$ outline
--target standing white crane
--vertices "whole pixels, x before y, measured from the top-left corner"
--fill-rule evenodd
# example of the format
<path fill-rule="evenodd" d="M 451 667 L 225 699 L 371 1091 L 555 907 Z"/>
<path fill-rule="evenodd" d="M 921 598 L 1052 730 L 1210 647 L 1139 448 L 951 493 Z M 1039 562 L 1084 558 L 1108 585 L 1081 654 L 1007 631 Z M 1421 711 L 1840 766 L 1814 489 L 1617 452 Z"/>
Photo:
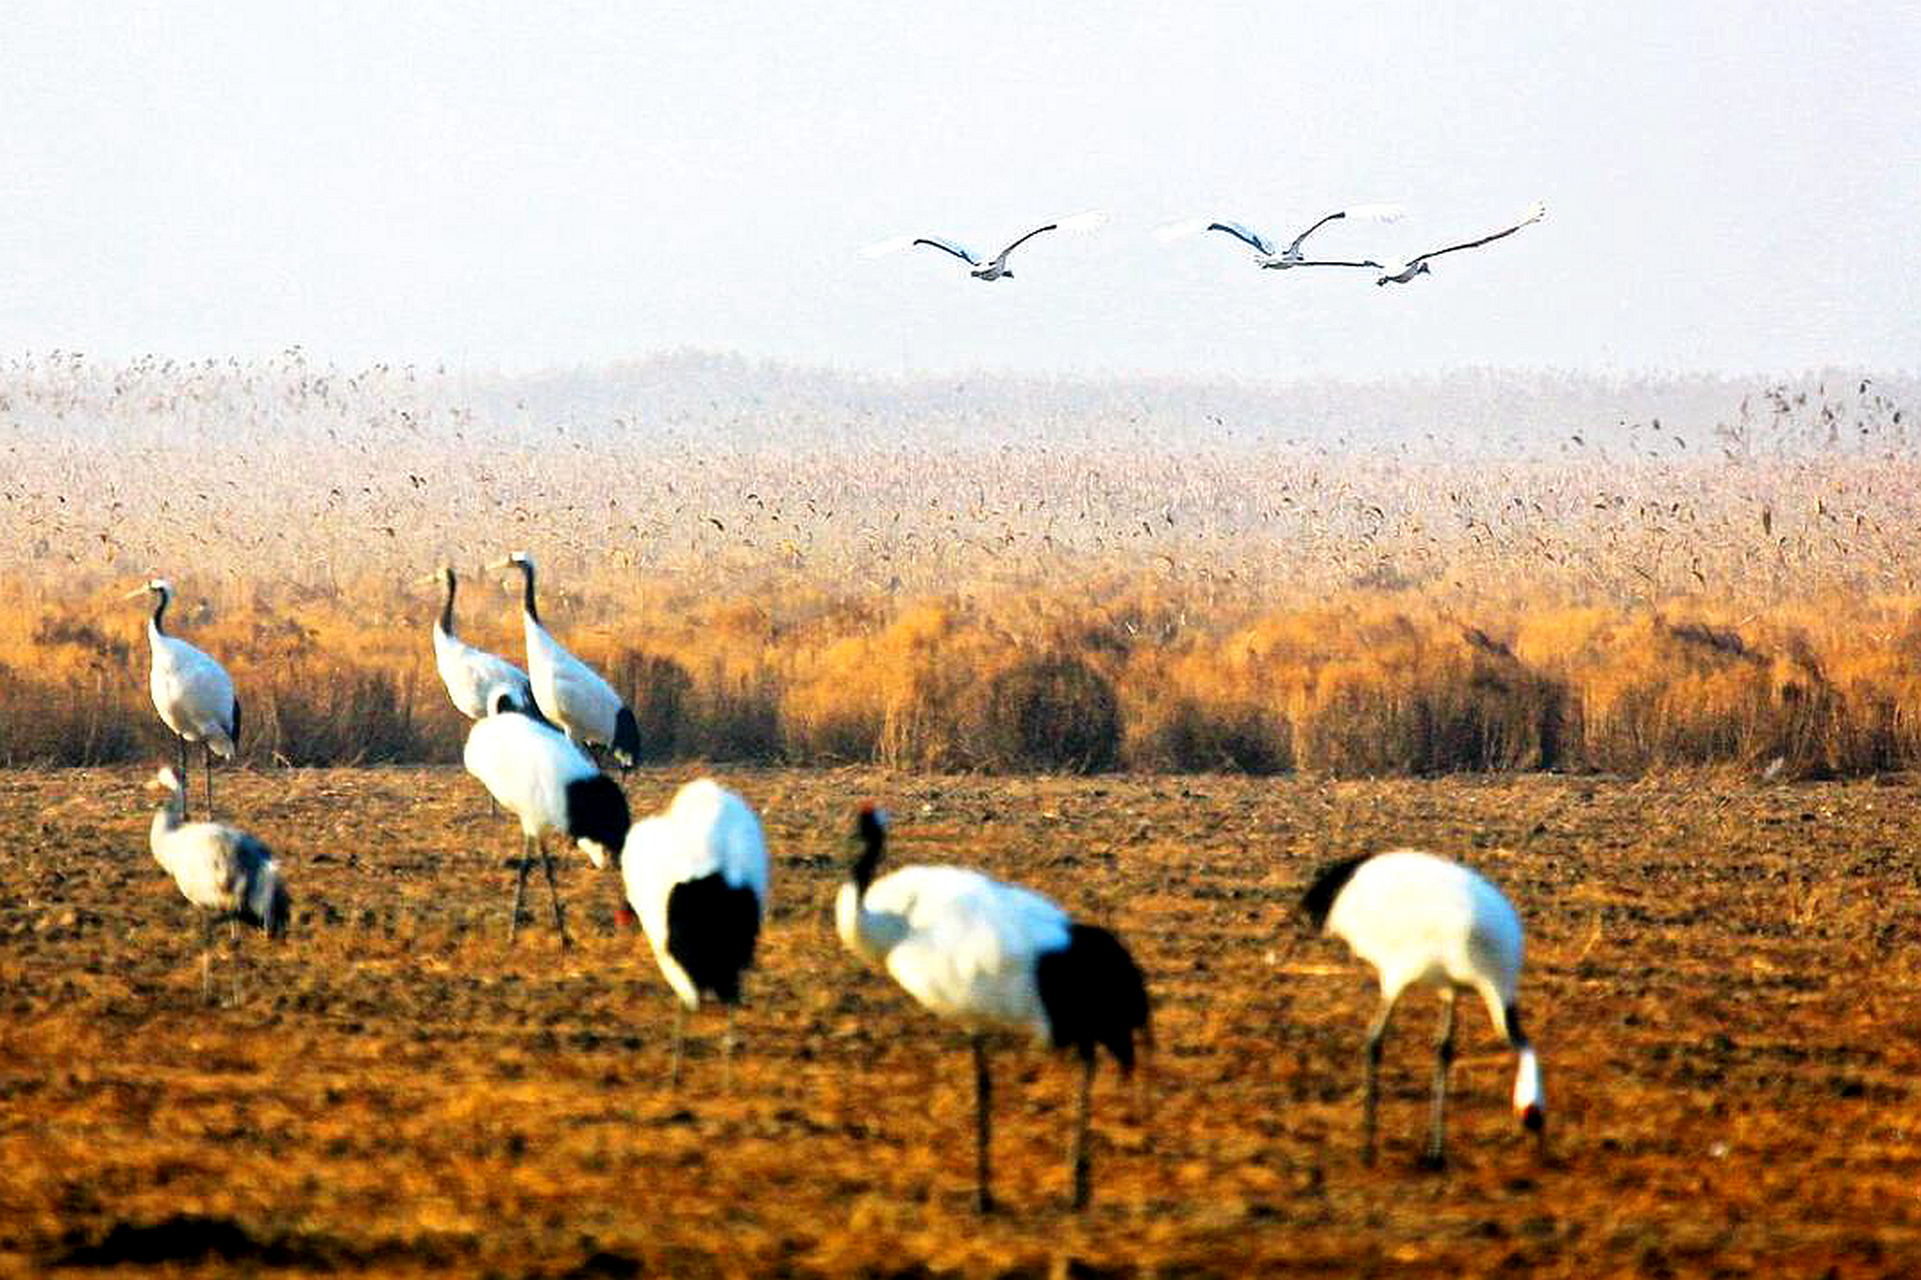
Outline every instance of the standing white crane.
<path fill-rule="evenodd" d="M 863 848 L 836 900 L 836 924 L 845 947 L 872 965 L 884 969 L 924 1008 L 970 1029 L 976 1077 L 977 1204 L 983 1214 L 994 1209 L 990 1186 L 991 1083 L 984 1036 L 997 1027 L 1024 1030 L 1057 1049 L 1073 1047 L 1083 1061 L 1076 1126 L 1068 1153 L 1074 1209 L 1084 1208 L 1089 1198 L 1090 1174 L 1087 1137 L 1097 1045 L 1107 1047 L 1125 1074 L 1133 1067 L 1136 1030 L 1151 1045 L 1149 1004 L 1143 976 L 1122 943 L 1104 928 L 1074 922 L 1062 909 L 1040 894 L 953 866 L 906 866 L 875 879 L 887 835 L 886 814 L 870 805 L 861 809 L 855 833 Z"/>
<path fill-rule="evenodd" d="M 232 963 L 234 1002 L 240 1001 L 239 925 L 243 923 L 260 928 L 271 940 L 285 936 L 292 902 L 278 867 L 266 846 L 255 837 L 230 826 L 205 821 L 185 822 L 185 782 L 171 767 L 162 767 L 148 785 L 168 793 L 151 824 L 150 841 L 154 858 L 170 873 L 184 897 L 202 913 L 205 924 L 202 959 L 203 999 L 214 1004 L 212 961 L 217 926 L 230 921 L 235 948 Z"/>
<path fill-rule="evenodd" d="M 432 630 L 437 669 L 455 707 L 470 720 L 480 720 L 489 714 L 488 695 L 496 687 L 508 688 L 521 710 L 531 710 L 536 704 L 528 677 L 519 667 L 494 654 L 461 641 L 455 633 L 454 611 L 457 577 L 453 565 L 444 565 L 437 573 L 423 579 L 421 583 L 444 583 L 445 593 L 443 607 Z"/>
<path fill-rule="evenodd" d="M 1524 943 L 1523 927 L 1511 904 L 1491 883 L 1469 868 L 1426 852 L 1404 849 L 1343 860 L 1321 869 L 1302 898 L 1302 908 L 1315 928 L 1344 939 L 1355 954 L 1377 971 L 1382 999 L 1365 1041 L 1364 1160 L 1374 1161 L 1379 1066 L 1388 1022 L 1401 995 L 1413 984 L 1438 988 L 1443 1004 L 1429 1133 L 1422 1163 L 1434 1169 L 1443 1164 L 1443 1126 L 1448 1075 L 1452 1060 L 1456 994 L 1464 992 L 1481 996 L 1497 1031 L 1518 1054 L 1511 1104 L 1524 1128 L 1543 1135 L 1545 1116 L 1537 1057 L 1522 1029 L 1517 993 Z"/>
<path fill-rule="evenodd" d="M 1186 237 L 1200 231 L 1222 231 L 1255 250 L 1254 261 L 1263 269 L 1287 269 L 1319 266 L 1381 268 L 1383 264 L 1370 260 L 1307 259 L 1302 247 L 1307 238 L 1329 223 L 1345 219 L 1390 223 L 1399 220 L 1404 214 L 1400 206 L 1389 204 L 1370 204 L 1353 206 L 1326 214 L 1298 234 L 1285 247 L 1279 247 L 1266 235 L 1239 222 L 1198 218 L 1168 224 L 1156 230 L 1155 236 L 1164 242 Z"/>
<path fill-rule="evenodd" d="M 867 257 L 876 257 L 914 246 L 932 247 L 959 259 L 968 265 L 970 277 L 985 281 L 1013 278 L 1013 272 L 1006 265 L 1009 255 L 1023 243 L 1044 233 L 1055 231 L 1085 232 L 1100 228 L 1107 220 L 1107 214 L 1096 210 L 1089 210 L 1036 228 L 1018 237 L 993 257 L 984 261 L 968 248 L 954 241 L 942 237 L 924 236 L 915 237 L 899 236 L 876 242 L 862 251 Z"/>
<path fill-rule="evenodd" d="M 1391 283 L 1409 283 L 1418 275 L 1430 273 L 1428 262 L 1432 259 L 1445 254 L 1478 247 L 1511 235 L 1523 228 L 1544 218 L 1547 210 L 1544 202 L 1537 202 L 1516 225 L 1475 240 L 1428 252 L 1407 260 L 1390 262 L 1382 266 L 1383 274 L 1376 281 L 1378 287 Z"/>
<path fill-rule="evenodd" d="M 678 1084 L 685 1016 L 698 1009 L 703 990 L 727 1008 L 724 1051 L 729 1081 L 735 1040 L 734 1025 L 743 974 L 752 964 L 767 897 L 768 863 L 762 827 L 753 810 L 741 797 L 707 777 L 682 785 L 666 810 L 631 826 L 620 859 L 627 900 L 639 919 L 661 971 L 676 996 L 670 1084 Z"/>
<path fill-rule="evenodd" d="M 639 759 L 640 744 L 638 726 L 633 712 L 605 679 L 561 646 L 541 624 L 536 606 L 535 563 L 526 552 L 516 552 L 489 566 L 490 570 L 517 567 L 523 576 L 523 616 L 528 674 L 533 695 L 541 713 L 577 744 L 605 749 L 622 769 L 632 769 Z"/>
<path fill-rule="evenodd" d="M 126 595 L 127 600 L 151 593 L 156 599 L 147 630 L 151 653 L 150 694 L 160 717 L 179 741 L 179 772 L 183 785 L 189 776 L 187 743 L 202 743 L 205 762 L 207 807 L 210 815 L 213 809 L 211 774 L 213 756 L 233 760 L 239 745 L 241 714 L 231 677 L 218 662 L 200 649 L 164 631 L 164 615 L 175 593 L 171 581 L 157 577 Z"/>
<path fill-rule="evenodd" d="M 579 747 L 554 728 L 517 709 L 510 691 L 499 687 L 489 694 L 490 715 L 471 726 L 462 756 L 466 769 L 481 781 L 498 803 L 519 818 L 523 835 L 508 940 L 511 945 L 516 937 L 526 881 L 535 855 L 539 855 L 551 894 L 554 918 L 563 948 L 570 947 L 551 856 L 542 840 L 550 831 L 574 840 L 598 870 L 612 857 L 617 863 L 630 824 L 625 794 Z"/>

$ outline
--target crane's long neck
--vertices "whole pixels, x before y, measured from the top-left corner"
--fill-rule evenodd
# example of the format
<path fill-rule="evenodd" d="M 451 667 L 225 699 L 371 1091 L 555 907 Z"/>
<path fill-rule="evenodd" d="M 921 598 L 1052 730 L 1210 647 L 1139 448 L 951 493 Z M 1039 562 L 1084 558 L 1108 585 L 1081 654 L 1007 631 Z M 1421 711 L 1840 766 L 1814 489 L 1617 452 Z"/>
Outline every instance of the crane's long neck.
<path fill-rule="evenodd" d="M 843 886 L 836 908 L 836 925 L 844 944 L 875 966 L 884 964 L 887 956 L 901 941 L 906 932 L 905 920 L 896 912 L 870 910 L 867 901 L 868 890 L 873 881 L 884 848 L 884 831 L 867 815 L 863 815 L 859 834 L 864 844 L 863 851 L 852 867 L 848 883 Z"/>
<path fill-rule="evenodd" d="M 155 592 L 156 601 L 150 622 L 153 633 L 157 635 L 165 635 L 163 616 L 170 602 L 170 593 L 164 590 Z"/>
<path fill-rule="evenodd" d="M 851 880 L 856 890 L 856 905 L 864 911 L 865 897 L 884 854 L 885 836 L 884 827 L 870 814 L 862 814 L 859 835 L 863 845 L 863 850 L 851 869 Z"/>
<path fill-rule="evenodd" d="M 523 576 L 523 609 L 526 617 L 538 624 L 540 620 L 537 611 L 535 589 L 535 571 L 532 565 L 523 561 L 520 565 Z"/>
<path fill-rule="evenodd" d="M 445 577 L 446 594 L 440 617 L 440 625 L 443 632 L 451 638 L 455 635 L 454 612 L 456 585 L 456 575 L 451 567 L 446 570 Z"/>
<path fill-rule="evenodd" d="M 170 790 L 167 800 L 155 811 L 150 830 L 150 843 L 157 860 L 165 864 L 166 860 L 162 852 L 168 837 L 180 827 L 183 819 L 184 795 L 180 789 Z"/>

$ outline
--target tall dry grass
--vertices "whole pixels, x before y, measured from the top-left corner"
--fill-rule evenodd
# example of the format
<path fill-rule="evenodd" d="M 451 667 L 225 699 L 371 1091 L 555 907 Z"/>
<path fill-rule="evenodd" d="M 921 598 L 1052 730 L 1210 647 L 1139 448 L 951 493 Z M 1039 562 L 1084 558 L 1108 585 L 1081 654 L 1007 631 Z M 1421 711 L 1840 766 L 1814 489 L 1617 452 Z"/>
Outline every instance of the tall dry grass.
<path fill-rule="evenodd" d="M 323 371 L 294 353 L 264 364 L 102 366 L 64 355 L 0 364 L 0 421 L 13 470 L 0 479 L 0 762 L 111 763 L 171 749 L 145 698 L 144 612 L 120 594 L 155 571 L 178 580 L 174 629 L 226 663 L 246 703 L 248 759 L 288 764 L 457 760 L 464 726 L 439 689 L 427 637 L 437 598 L 407 584 L 444 559 L 471 570 L 507 548 L 530 548 L 542 564 L 543 616 L 569 646 L 608 675 L 636 709 L 648 758 L 879 764 L 920 770 L 1302 770 L 1346 774 L 1550 768 L 1624 771 L 1726 761 L 1806 777 L 1911 767 L 1921 751 L 1921 458 L 1901 405 L 1872 384 L 1761 391 L 1706 433 L 1639 420 L 1476 458 L 1402 442 L 1339 448 L 1270 431 L 1175 440 L 1036 419 L 976 445 L 955 430 L 934 445 L 870 419 L 837 436 L 830 404 L 795 428 L 776 404 L 716 427 L 609 405 L 590 422 L 474 410 L 453 381 L 408 370 Z M 463 634 L 510 656 L 520 651 L 513 597 L 474 575 L 460 597 Z M 910 399 L 906 414 L 951 412 Z"/>
<path fill-rule="evenodd" d="M 1470 623 L 1412 593 L 1352 592 L 1321 604 L 1256 611 L 1218 627 L 1192 621 L 1172 640 L 1087 626 L 1103 606 L 1094 586 L 1065 584 L 1042 595 L 854 603 L 789 622 L 765 604 L 718 603 L 683 613 L 670 625 L 591 628 L 552 608 L 548 622 L 636 707 L 647 758 L 816 764 L 877 763 L 908 770 L 1312 771 L 1344 775 L 1551 768 L 1633 773 L 1666 766 L 1733 762 L 1806 776 L 1854 775 L 1913 766 L 1921 757 L 1921 597 L 1834 599 L 1732 618 L 1707 606 L 1570 606 L 1486 611 Z M 189 607 L 175 629 L 227 664 L 247 706 L 247 760 L 286 764 L 457 760 L 465 726 L 440 689 L 427 637 L 434 604 L 367 583 L 338 600 L 258 600 L 278 620 L 268 627 Z M 0 628 L 0 762 L 75 764 L 122 762 L 172 749 L 145 696 L 147 655 L 139 606 L 104 600 L 88 606 L 44 605 L 28 626 L 14 609 Z M 516 655 L 504 608 L 470 637 Z M 380 599 L 382 623 L 340 604 Z"/>

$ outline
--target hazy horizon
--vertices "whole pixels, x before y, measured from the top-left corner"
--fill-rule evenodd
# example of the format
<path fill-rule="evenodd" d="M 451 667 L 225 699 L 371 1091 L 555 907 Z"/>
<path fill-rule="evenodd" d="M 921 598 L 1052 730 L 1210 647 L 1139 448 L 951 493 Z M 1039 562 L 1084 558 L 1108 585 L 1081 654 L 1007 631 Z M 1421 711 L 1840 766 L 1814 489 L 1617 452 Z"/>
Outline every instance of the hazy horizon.
<path fill-rule="evenodd" d="M 1281 17 L 1262 5 L 887 10 L 843 2 L 737 11 L 568 5 L 512 16 L 458 7 L 135 5 L 103 15 L 45 2 L 15 6 L 1 54 L 0 353 L 77 349 L 97 358 L 267 356 L 298 344 L 316 360 L 351 367 L 382 361 L 505 375 L 586 369 L 687 349 L 850 373 L 1381 380 L 1473 368 L 1766 377 L 1835 368 L 1909 372 L 1921 351 L 1921 272 L 1906 269 L 1921 220 L 1921 25 L 1910 6 L 1874 3 L 1810 14 L 1640 3 L 1575 15 L 1492 1 L 1432 12 L 1408 5 L 1356 5 Z M 1393 199 L 1409 210 L 1399 225 L 1329 227 L 1323 249 L 1372 257 L 1417 252 L 1503 227 L 1539 198 L 1548 219 L 1486 249 L 1446 258 L 1414 285 L 1376 289 L 1365 272 L 1259 272 L 1226 236 L 1157 243 L 1150 230 L 1174 217 L 1230 216 L 1280 234 L 1346 204 Z M 984 246 L 1088 206 L 1113 215 L 1099 234 L 1044 237 L 1021 251 L 1016 280 L 982 284 L 926 249 L 868 261 L 859 248 L 896 232 L 944 234 Z"/>

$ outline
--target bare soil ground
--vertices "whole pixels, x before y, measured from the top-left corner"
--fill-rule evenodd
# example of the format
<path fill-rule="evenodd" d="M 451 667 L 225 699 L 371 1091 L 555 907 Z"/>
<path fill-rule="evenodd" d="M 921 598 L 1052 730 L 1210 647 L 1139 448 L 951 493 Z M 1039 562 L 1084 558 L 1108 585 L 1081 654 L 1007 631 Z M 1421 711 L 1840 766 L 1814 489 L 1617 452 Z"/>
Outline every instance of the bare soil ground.
<path fill-rule="evenodd" d="M 775 898 L 731 1092 L 722 1089 L 718 1014 L 697 1017 L 681 1090 L 665 1087 L 671 1003 L 641 940 L 616 921 L 618 882 L 569 852 L 561 881 L 579 947 L 560 953 L 537 878 L 519 945 L 503 945 L 515 833 L 457 769 L 238 772 L 219 777 L 220 810 L 276 847 L 296 894 L 296 934 L 277 949 L 247 938 L 244 1004 L 202 1007 L 196 922 L 146 850 L 146 769 L 0 774 L 0 1269 L 23 1273 L 136 1265 L 184 1275 L 233 1272 L 552 1275 L 1921 1275 L 1920 783 L 1759 785 L 1727 773 L 1628 783 L 1565 777 L 1336 783 L 1305 779 L 989 779 L 763 770 L 727 776 L 763 812 L 775 860 Z M 829 923 L 854 803 L 870 796 L 896 812 L 896 861 L 961 861 L 1029 884 L 1123 933 L 1150 976 L 1158 1007 L 1150 1096 L 1104 1069 L 1096 1088 L 1095 1205 L 1078 1218 L 1062 1208 L 1075 1072 L 1025 1044 L 997 1054 L 999 1217 L 971 1213 L 971 1077 L 963 1039 L 841 953 Z M 1301 938 L 1293 902 L 1311 867 L 1331 856 L 1405 842 L 1464 857 L 1506 887 L 1531 928 L 1523 998 L 1545 1065 L 1551 1149 L 1540 1158 L 1507 1111 L 1512 1063 L 1477 1010 L 1466 1007 L 1446 1173 L 1416 1170 L 1437 1009 L 1426 995 L 1405 1005 L 1389 1043 L 1379 1166 L 1358 1161 L 1359 1044 L 1375 993 L 1337 942 Z M 685 770 L 631 779 L 638 806 L 659 805 Z"/>

